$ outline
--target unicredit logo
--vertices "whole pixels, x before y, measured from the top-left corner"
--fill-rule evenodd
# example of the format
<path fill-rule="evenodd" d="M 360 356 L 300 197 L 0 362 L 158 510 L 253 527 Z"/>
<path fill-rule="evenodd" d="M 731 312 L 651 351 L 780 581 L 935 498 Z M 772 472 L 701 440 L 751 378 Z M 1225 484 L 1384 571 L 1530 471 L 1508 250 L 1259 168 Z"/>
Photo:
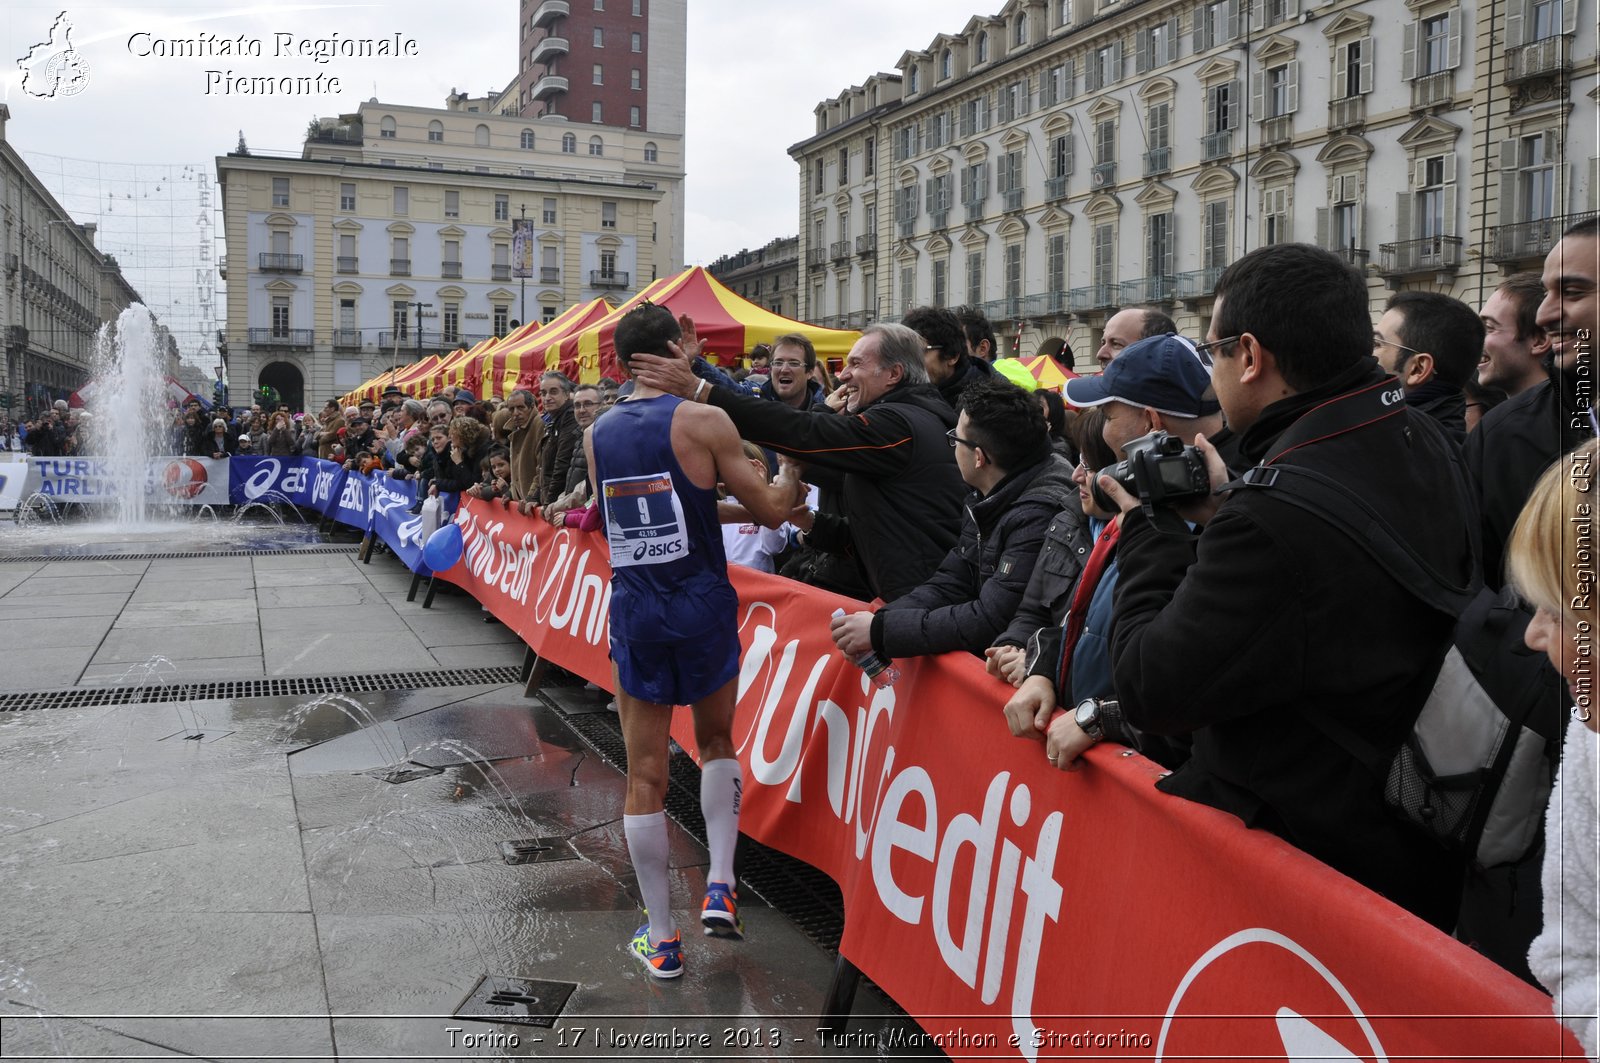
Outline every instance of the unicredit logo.
<path fill-rule="evenodd" d="M 1328 967 L 1305 948 L 1278 931 L 1252 927 L 1229 936 L 1204 953 L 1186 972 L 1166 1010 L 1154 1053 L 1154 1061 L 1217 1054 L 1217 1016 L 1226 1016 L 1228 1057 L 1269 1060 L 1389 1063 L 1372 1025 L 1354 998 Z"/>

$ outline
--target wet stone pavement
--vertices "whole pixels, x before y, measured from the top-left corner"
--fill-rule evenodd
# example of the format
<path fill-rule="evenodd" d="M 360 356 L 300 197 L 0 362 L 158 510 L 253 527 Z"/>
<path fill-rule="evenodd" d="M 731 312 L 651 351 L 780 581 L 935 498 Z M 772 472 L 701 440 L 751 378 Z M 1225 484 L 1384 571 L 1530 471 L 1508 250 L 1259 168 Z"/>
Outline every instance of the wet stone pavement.
<path fill-rule="evenodd" d="M 746 942 L 701 938 L 694 915 L 704 887 L 707 852 L 685 829 L 672 824 L 673 895 L 686 946 L 686 976 L 664 984 L 649 977 L 623 949 L 640 912 L 621 827 L 623 774 L 575 731 L 570 714 L 605 710 L 580 688 L 547 689 L 525 699 L 520 684 L 488 683 L 301 697 L 164 700 L 158 690 L 126 704 L 65 705 L 42 694 L 84 688 L 516 665 L 521 644 L 462 595 L 441 595 L 429 611 L 404 600 L 410 576 L 388 555 L 364 565 L 350 552 L 155 559 L 10 561 L 0 535 L 0 694 L 40 692 L 0 714 L 0 1026 L 0 1058 L 410 1059 L 557 1057 L 591 1059 L 877 1057 L 911 1027 L 867 987 L 856 1000 L 852 1048 L 830 1049 L 815 1028 L 835 958 L 746 884 L 741 893 Z M 524 1008 L 554 1010 L 543 1027 L 453 1016 L 487 975 L 491 1017 Z M 531 863 L 507 864 L 501 843 L 530 839 Z"/>

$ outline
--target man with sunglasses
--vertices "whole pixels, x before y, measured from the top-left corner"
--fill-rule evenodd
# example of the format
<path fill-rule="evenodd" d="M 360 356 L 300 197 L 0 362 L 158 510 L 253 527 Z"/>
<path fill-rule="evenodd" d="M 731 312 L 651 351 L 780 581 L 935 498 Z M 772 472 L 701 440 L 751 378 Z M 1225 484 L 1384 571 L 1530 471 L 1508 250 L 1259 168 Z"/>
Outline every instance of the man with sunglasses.
<path fill-rule="evenodd" d="M 1473 511 L 1462 458 L 1434 420 L 1407 407 L 1400 384 L 1374 361 L 1366 281 L 1335 254 L 1308 245 L 1288 244 L 1259 248 L 1228 266 L 1217 283 L 1207 347 L 1212 363 L 1212 386 L 1251 470 L 1232 484 L 1213 445 L 1197 438 L 1215 493 L 1177 511 L 1199 534 L 1166 534 L 1110 476 L 1097 482 L 1123 512 L 1112 637 L 1112 676 L 1122 715 L 1134 728 L 1160 735 L 1192 734 L 1192 756 L 1157 786 L 1169 793 L 1216 807 L 1277 835 L 1439 927 L 1454 927 L 1464 861 L 1394 816 L 1383 800 L 1387 766 L 1412 730 L 1452 639 L 1454 621 L 1403 586 L 1355 536 L 1293 499 L 1291 485 L 1315 474 L 1359 497 L 1420 562 L 1457 586 L 1471 586 L 1478 567 L 1468 530 Z M 1069 762 L 1082 750 L 1051 748 L 1046 752 Z"/>

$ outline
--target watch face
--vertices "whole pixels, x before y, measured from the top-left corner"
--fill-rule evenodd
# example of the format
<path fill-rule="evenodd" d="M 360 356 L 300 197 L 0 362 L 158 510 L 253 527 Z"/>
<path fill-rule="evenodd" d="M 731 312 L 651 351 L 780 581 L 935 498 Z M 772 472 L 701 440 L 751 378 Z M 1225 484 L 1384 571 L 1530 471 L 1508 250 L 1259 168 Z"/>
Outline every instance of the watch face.
<path fill-rule="evenodd" d="M 1099 715 L 1099 704 L 1093 699 L 1086 699 L 1077 706 L 1075 713 L 1075 721 L 1080 728 L 1086 731 L 1097 724 Z"/>

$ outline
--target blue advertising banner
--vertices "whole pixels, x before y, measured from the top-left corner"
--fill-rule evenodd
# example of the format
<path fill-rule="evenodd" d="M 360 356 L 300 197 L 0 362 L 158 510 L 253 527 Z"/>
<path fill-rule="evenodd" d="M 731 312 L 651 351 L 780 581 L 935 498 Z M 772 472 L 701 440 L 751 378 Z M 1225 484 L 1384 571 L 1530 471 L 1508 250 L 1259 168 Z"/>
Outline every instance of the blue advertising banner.
<path fill-rule="evenodd" d="M 302 457 L 233 457 L 230 489 L 230 503 L 237 506 L 255 502 L 278 503 L 287 501 L 298 506 L 312 507 L 311 494 L 312 472 L 320 465 L 335 467 L 330 463 Z"/>
<path fill-rule="evenodd" d="M 412 572 L 425 572 L 426 568 L 422 559 L 423 533 L 423 517 L 410 511 L 416 500 L 416 486 L 414 481 L 399 481 L 386 476 L 374 478 L 370 491 L 370 528 Z"/>
<path fill-rule="evenodd" d="M 59 502 L 102 503 L 114 502 L 126 483 L 143 475 L 143 488 L 147 505 L 224 505 L 230 497 L 230 460 L 177 457 L 157 457 L 145 462 L 118 461 L 103 457 L 28 457 L 19 486 L 12 478 L 19 470 L 8 470 L 5 498 L 14 506 L 11 496 L 24 497 L 36 491 Z"/>
<path fill-rule="evenodd" d="M 326 511 L 328 516 L 342 523 L 365 531 L 370 528 L 369 497 L 372 479 L 355 472 L 344 472 L 341 486 L 333 506 Z"/>

